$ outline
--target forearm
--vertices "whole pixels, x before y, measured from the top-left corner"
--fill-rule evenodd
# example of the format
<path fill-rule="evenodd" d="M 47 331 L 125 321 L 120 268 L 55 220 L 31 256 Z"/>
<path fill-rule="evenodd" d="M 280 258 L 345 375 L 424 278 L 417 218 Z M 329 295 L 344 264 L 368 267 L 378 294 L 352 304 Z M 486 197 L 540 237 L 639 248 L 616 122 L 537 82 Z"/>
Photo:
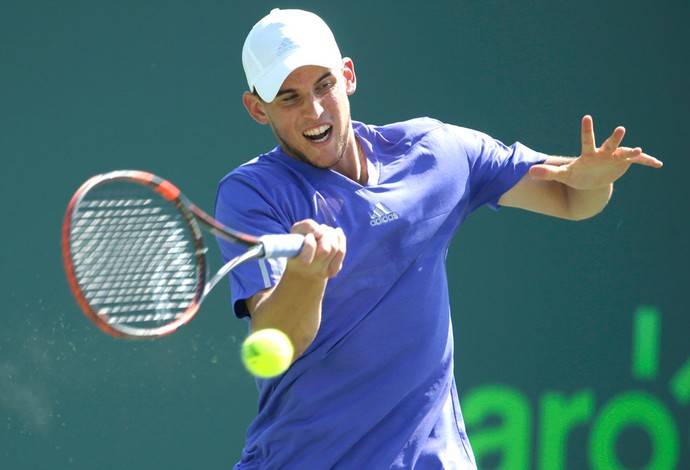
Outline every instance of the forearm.
<path fill-rule="evenodd" d="M 305 277 L 297 273 L 286 270 L 279 283 L 272 289 L 256 296 L 254 300 L 248 303 L 251 314 L 251 330 L 255 331 L 266 328 L 276 328 L 286 333 L 291 340 L 295 349 L 295 358 L 299 357 L 313 341 L 318 331 L 321 322 L 322 302 L 328 278 Z"/>
<path fill-rule="evenodd" d="M 583 220 L 595 216 L 603 210 L 609 201 L 613 191 L 613 183 L 596 189 L 580 190 L 566 186 L 564 191 L 566 200 L 565 202 L 570 220 Z"/>
<path fill-rule="evenodd" d="M 287 261 L 286 267 L 278 284 L 273 288 L 259 292 L 246 301 L 251 317 L 251 326 L 253 331 L 268 328 L 275 328 L 284 332 L 292 341 L 295 351 L 295 358 L 299 357 L 309 346 L 315 338 L 321 323 L 322 303 L 328 279 L 336 276 L 341 269 L 346 251 L 346 239 L 341 229 L 318 224 L 312 220 L 308 219 L 297 222 L 293 226 L 291 232 L 304 235 L 304 244 L 299 255 Z"/>

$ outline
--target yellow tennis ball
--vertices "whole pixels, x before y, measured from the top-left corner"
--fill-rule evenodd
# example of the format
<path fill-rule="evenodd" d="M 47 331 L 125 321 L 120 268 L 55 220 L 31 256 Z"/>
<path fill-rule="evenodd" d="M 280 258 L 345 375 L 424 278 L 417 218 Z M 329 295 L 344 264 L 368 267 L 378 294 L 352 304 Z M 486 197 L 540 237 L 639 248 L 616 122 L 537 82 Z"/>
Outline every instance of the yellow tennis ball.
<path fill-rule="evenodd" d="M 263 329 L 255 332 L 246 338 L 242 346 L 242 360 L 247 370 L 254 375 L 261 378 L 269 378 L 277 376 L 285 372 L 292 362 L 294 351 L 292 343 L 286 334 L 279 330 L 275 329 Z"/>

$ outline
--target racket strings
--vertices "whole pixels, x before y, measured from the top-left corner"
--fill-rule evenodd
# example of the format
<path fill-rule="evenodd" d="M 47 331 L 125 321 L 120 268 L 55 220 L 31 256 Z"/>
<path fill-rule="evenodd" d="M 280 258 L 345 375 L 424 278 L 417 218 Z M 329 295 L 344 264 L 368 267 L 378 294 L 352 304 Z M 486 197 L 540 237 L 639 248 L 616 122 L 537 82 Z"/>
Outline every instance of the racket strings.
<path fill-rule="evenodd" d="M 196 300 L 199 282 L 198 249 L 187 222 L 174 205 L 149 189 L 130 184 L 132 187 L 115 190 L 111 188 L 92 190 L 81 203 L 73 219 L 71 230 L 71 248 L 75 273 L 86 299 L 98 315 L 106 316 L 109 324 L 142 324 L 137 326 L 155 325 L 179 318 Z"/>

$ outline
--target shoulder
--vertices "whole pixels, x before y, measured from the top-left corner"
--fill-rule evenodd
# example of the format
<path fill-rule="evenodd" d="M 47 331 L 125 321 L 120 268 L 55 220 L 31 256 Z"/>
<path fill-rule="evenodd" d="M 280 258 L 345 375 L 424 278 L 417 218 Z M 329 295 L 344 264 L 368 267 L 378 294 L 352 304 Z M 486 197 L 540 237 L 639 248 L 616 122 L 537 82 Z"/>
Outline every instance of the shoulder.
<path fill-rule="evenodd" d="M 421 117 L 389 124 L 381 126 L 369 126 L 384 135 L 403 137 L 422 136 L 434 130 L 439 129 L 445 126 L 445 124 L 439 120 L 427 117 Z"/>
<path fill-rule="evenodd" d="M 275 150 L 256 157 L 242 164 L 235 168 L 223 177 L 220 181 L 221 186 L 235 179 L 250 179 L 257 178 L 260 173 L 269 173 L 269 170 L 276 166 L 273 156 Z"/>
<path fill-rule="evenodd" d="M 443 127 L 444 123 L 435 119 L 423 117 L 384 125 L 368 125 L 357 122 L 353 122 L 353 126 L 356 134 L 360 136 L 367 137 L 377 140 L 387 142 L 414 141 L 423 137 L 432 131 Z"/>
<path fill-rule="evenodd" d="M 218 184 L 216 198 L 216 207 L 255 216 L 262 213 L 268 217 L 294 222 L 292 215 L 309 211 L 311 198 L 310 196 L 314 191 L 310 170 L 308 166 L 285 155 L 278 148 L 261 155 L 239 166 L 223 177 Z"/>
<path fill-rule="evenodd" d="M 269 152 L 256 157 L 235 168 L 223 177 L 219 182 L 219 187 L 222 188 L 239 185 L 248 187 L 258 191 L 265 191 L 272 188 L 293 184 L 300 178 L 299 173 L 290 164 L 287 158 L 282 155 L 278 147 Z"/>
<path fill-rule="evenodd" d="M 218 183 L 216 197 L 216 208 L 229 208 L 244 209 L 248 207 L 263 207 L 270 204 L 274 201 L 284 199 L 280 195 L 290 191 L 294 179 L 290 177 L 290 172 L 281 164 L 274 151 L 272 151 L 254 158 L 235 168 L 220 179 Z"/>
<path fill-rule="evenodd" d="M 432 145 L 446 145 L 463 146 L 472 145 L 488 137 L 483 133 L 428 117 L 421 117 L 384 125 L 367 125 L 357 122 L 353 123 L 356 135 L 383 146 L 410 146 L 424 141 Z"/>

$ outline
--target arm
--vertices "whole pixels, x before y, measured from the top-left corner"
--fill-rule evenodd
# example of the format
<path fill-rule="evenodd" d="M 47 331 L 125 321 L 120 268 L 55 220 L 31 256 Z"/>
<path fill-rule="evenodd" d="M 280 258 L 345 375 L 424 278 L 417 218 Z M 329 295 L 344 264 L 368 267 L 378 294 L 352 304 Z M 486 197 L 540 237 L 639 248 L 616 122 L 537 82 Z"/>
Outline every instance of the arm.
<path fill-rule="evenodd" d="M 633 163 L 658 168 L 662 167 L 662 162 L 642 152 L 639 147 L 635 148 L 619 147 L 626 132 L 623 127 L 617 127 L 601 147 L 596 148 L 592 119 L 589 115 L 582 119 L 582 152 L 579 158 L 551 157 L 542 164 L 534 165 L 527 174 L 510 190 L 501 197 L 498 204 L 512 207 L 516 207 L 552 216 L 573 220 L 582 220 L 596 215 L 606 206 L 612 193 L 613 183 L 623 175 Z"/>
<path fill-rule="evenodd" d="M 251 316 L 251 330 L 255 331 L 266 328 L 276 328 L 286 333 L 291 340 L 295 349 L 295 358 L 299 357 L 313 341 L 320 326 L 321 318 L 321 305 L 328 279 L 334 277 L 341 269 L 346 250 L 346 241 L 342 229 L 319 225 L 309 219 L 296 223 L 291 232 L 305 235 L 304 246 L 298 257 L 288 260 L 285 271 L 276 286 L 259 292 L 245 301 Z"/>

